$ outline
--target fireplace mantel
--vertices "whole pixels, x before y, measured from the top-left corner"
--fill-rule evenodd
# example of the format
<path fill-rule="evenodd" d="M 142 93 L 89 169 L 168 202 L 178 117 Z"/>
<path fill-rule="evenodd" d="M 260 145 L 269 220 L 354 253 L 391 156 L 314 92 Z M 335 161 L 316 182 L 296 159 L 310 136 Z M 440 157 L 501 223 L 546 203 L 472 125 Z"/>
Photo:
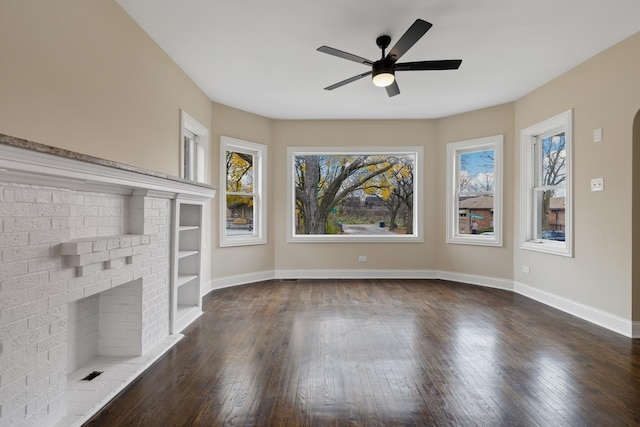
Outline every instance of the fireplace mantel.
<path fill-rule="evenodd" d="M 135 191 L 151 191 L 168 198 L 175 198 L 178 194 L 183 197 L 205 200 L 214 197 L 216 189 L 206 184 L 187 180 L 166 174 L 50 146 L 6 135 L 0 133 L 0 181 L 40 185 L 55 186 L 76 189 L 124 194 L 131 194 Z"/>

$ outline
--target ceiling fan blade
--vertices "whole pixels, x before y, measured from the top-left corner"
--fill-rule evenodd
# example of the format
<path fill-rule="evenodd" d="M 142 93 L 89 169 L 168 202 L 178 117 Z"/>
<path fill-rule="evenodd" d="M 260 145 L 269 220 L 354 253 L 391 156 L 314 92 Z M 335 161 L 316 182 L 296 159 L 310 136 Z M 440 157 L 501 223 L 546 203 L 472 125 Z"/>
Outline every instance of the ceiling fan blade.
<path fill-rule="evenodd" d="M 458 69 L 462 62 L 461 58 L 454 60 L 440 60 L 420 61 L 416 62 L 396 63 L 395 66 L 395 71 L 408 71 L 431 70 L 449 70 Z"/>
<path fill-rule="evenodd" d="M 372 70 L 367 72 L 363 73 L 344 80 L 335 84 L 331 85 L 323 89 L 328 90 L 332 90 L 347 84 L 358 80 L 364 77 L 372 74 Z"/>
<path fill-rule="evenodd" d="M 385 58 L 394 62 L 398 60 L 403 55 L 432 27 L 432 24 L 421 19 L 417 19 L 402 36 L 391 50 L 390 50 Z"/>
<path fill-rule="evenodd" d="M 392 85 L 386 86 L 386 90 L 389 97 L 392 97 L 396 95 L 400 94 L 399 85 L 398 87 L 397 80 L 393 80 L 395 81 L 391 84 Z"/>
<path fill-rule="evenodd" d="M 335 56 L 363 64 L 371 66 L 373 65 L 373 61 L 371 61 L 365 58 L 352 54 L 333 48 L 326 46 L 322 46 L 317 49 L 320 52 L 326 53 Z"/>

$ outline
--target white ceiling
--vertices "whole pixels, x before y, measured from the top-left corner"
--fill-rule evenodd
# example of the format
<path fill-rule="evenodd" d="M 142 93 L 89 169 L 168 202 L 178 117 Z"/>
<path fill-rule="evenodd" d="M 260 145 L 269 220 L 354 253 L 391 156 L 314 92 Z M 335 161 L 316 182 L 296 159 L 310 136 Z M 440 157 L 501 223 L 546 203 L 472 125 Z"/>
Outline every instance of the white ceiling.
<path fill-rule="evenodd" d="M 116 0 L 213 101 L 271 118 L 284 119 L 387 119 L 437 118 L 513 101 L 614 44 L 640 31 L 640 0 L 367 0 Z M 368 77 L 331 91 L 322 90 L 327 86 L 368 70 L 367 66 L 315 51 L 319 46 L 325 45 L 373 60 L 379 59 L 380 51 L 374 42 L 377 36 L 388 33 L 392 38 L 390 48 L 418 17 L 434 25 L 398 62 L 443 59 L 464 59 L 459 70 L 398 72 L 397 79 L 401 94 L 389 99 L 384 88 L 376 88 Z"/>

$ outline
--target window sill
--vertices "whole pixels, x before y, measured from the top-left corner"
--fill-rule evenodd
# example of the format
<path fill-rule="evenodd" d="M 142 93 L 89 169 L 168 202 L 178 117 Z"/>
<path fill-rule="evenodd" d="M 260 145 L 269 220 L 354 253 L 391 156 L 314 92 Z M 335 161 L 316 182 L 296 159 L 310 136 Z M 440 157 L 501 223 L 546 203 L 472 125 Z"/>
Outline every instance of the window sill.
<path fill-rule="evenodd" d="M 571 250 L 566 243 L 561 243 L 548 240 L 530 240 L 521 244 L 521 249 L 561 256 L 569 257 L 573 257 Z"/>
<path fill-rule="evenodd" d="M 220 247 L 229 247 L 242 246 L 259 245 L 263 245 L 267 244 L 267 240 L 264 238 L 223 238 L 220 244 Z"/>
<path fill-rule="evenodd" d="M 503 246 L 500 237 L 496 236 L 485 236 L 481 234 L 475 234 L 477 235 L 461 236 L 450 237 L 446 240 L 448 244 L 458 244 L 469 245 L 484 246 L 501 247 Z"/>
<path fill-rule="evenodd" d="M 402 242 L 408 243 L 413 242 L 421 243 L 425 241 L 422 236 L 414 234 L 412 235 L 373 235 L 357 235 L 335 234 L 329 235 L 289 235 L 287 241 L 289 243 L 328 243 L 359 242 L 376 243 L 391 242 L 395 243 Z"/>

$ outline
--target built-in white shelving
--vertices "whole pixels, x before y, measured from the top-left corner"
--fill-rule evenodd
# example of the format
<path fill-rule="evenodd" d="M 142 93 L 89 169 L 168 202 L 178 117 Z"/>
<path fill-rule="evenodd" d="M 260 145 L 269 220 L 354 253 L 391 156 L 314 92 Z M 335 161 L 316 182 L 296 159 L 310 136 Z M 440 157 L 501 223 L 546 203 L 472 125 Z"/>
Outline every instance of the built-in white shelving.
<path fill-rule="evenodd" d="M 173 274 L 172 299 L 172 332 L 177 334 L 202 314 L 201 293 L 201 273 L 202 264 L 201 260 L 202 222 L 202 203 L 187 201 L 178 198 L 175 203 Z"/>

